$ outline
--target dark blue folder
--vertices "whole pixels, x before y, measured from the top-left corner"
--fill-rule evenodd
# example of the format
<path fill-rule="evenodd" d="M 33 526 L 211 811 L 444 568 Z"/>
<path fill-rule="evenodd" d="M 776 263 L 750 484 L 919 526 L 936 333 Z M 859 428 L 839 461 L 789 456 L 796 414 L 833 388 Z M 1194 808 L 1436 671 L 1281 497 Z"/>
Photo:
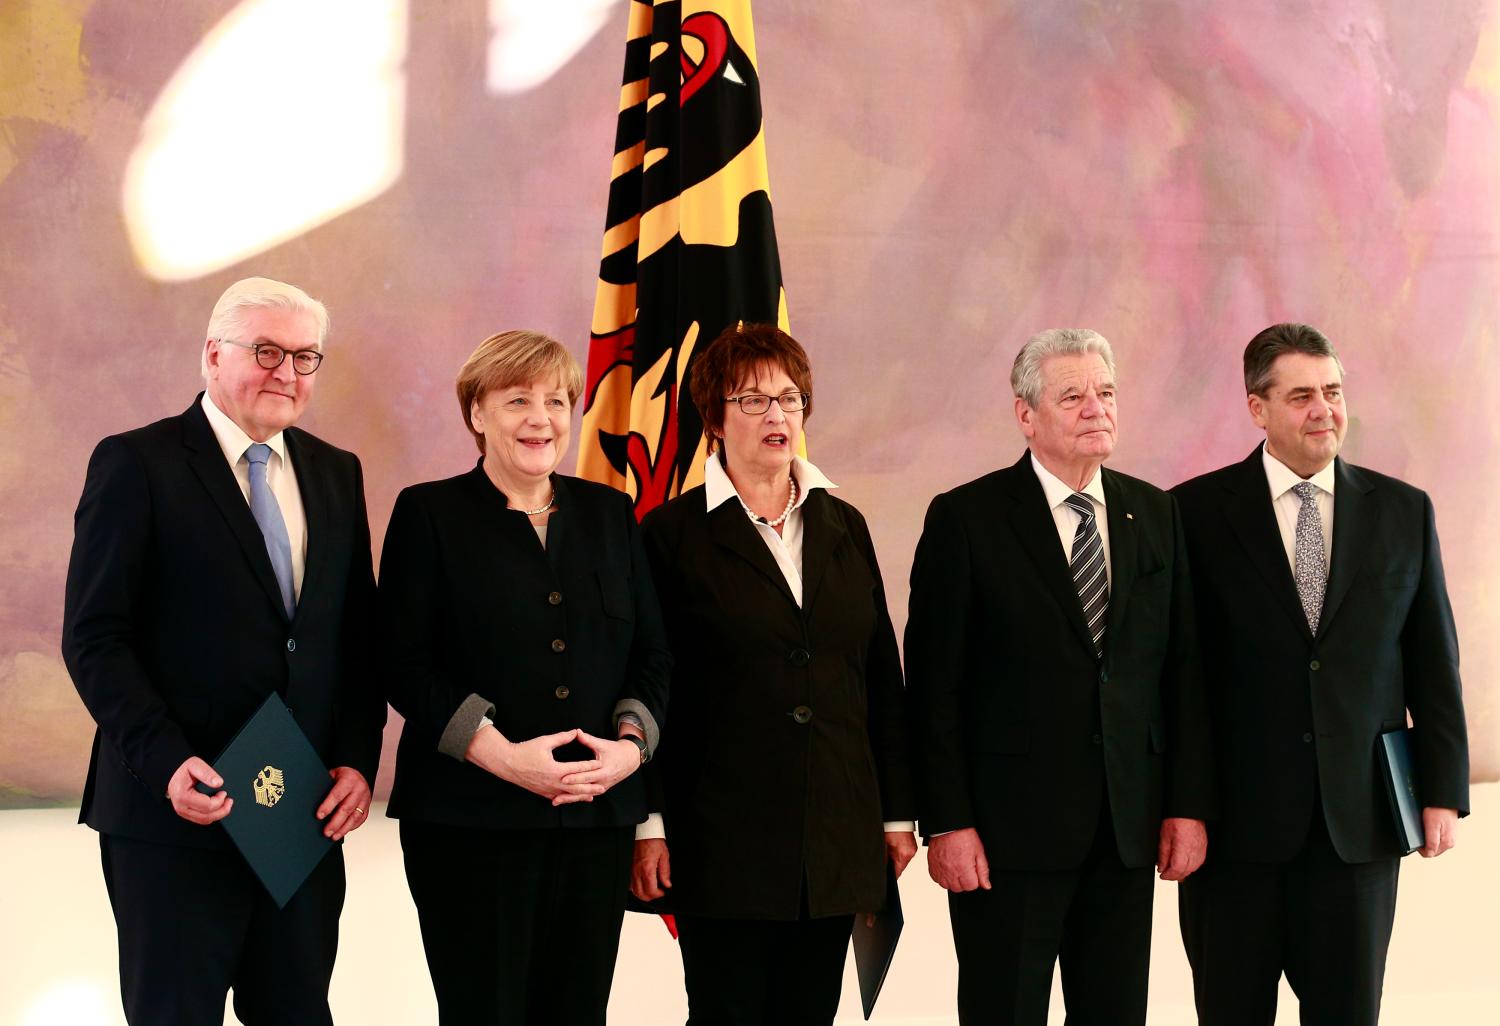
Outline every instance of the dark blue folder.
<path fill-rule="evenodd" d="M 333 786 L 328 770 L 278 695 L 272 693 L 212 764 L 225 783 L 222 788 L 235 803 L 232 811 L 221 824 L 279 908 L 283 908 L 335 843 L 322 834 L 323 824 L 316 817 L 316 810 Z M 199 790 L 211 795 L 218 792 L 201 784 Z"/>
<path fill-rule="evenodd" d="M 889 969 L 904 925 L 904 919 L 894 866 L 887 861 L 887 889 L 885 907 L 874 914 L 856 913 L 852 930 L 852 941 L 865 1021 L 869 1020 Z"/>
<path fill-rule="evenodd" d="M 1425 845 L 1425 835 L 1421 812 L 1422 808 L 1410 745 L 1410 731 L 1406 728 L 1383 733 L 1380 737 L 1379 754 L 1392 811 L 1396 835 L 1402 854 L 1409 854 Z"/>

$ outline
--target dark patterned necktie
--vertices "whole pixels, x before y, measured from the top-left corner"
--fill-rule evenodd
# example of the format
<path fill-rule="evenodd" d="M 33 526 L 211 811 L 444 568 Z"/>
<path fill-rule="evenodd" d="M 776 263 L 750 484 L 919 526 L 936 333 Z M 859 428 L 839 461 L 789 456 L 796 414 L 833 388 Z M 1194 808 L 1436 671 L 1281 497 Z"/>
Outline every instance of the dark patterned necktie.
<path fill-rule="evenodd" d="M 1102 656 L 1106 614 L 1108 603 L 1108 581 L 1103 543 L 1097 527 L 1095 511 L 1090 499 L 1081 493 L 1073 493 L 1063 501 L 1081 517 L 1072 544 L 1070 567 L 1097 656 Z"/>
<path fill-rule="evenodd" d="M 1294 574 L 1297 591 L 1311 631 L 1316 635 L 1319 625 L 1322 605 L 1326 589 L 1327 579 L 1323 529 L 1319 507 L 1316 499 L 1317 486 L 1305 481 L 1294 486 L 1293 491 L 1301 501 L 1295 525 Z"/>

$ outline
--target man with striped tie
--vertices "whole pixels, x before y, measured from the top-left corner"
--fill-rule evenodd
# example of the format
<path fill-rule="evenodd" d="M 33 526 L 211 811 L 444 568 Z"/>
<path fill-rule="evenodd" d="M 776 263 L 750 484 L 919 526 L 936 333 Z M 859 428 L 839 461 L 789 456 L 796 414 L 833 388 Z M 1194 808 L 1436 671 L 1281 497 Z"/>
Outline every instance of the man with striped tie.
<path fill-rule="evenodd" d="M 1015 415 L 1030 448 L 1017 463 L 934 498 L 915 557 L 905 650 L 922 829 L 931 877 L 947 890 L 959 969 L 959 1021 L 1045 1025 L 1054 967 L 1060 961 L 1069 1026 L 1145 1023 L 1154 864 L 1166 880 L 1182 880 L 1202 863 L 1214 800 L 1208 734 L 1183 532 L 1172 497 L 1144 482 L 1103 468 L 1116 438 L 1116 376 L 1110 344 L 1093 330 L 1053 329 L 1034 336 L 1021 348 L 1012 370 Z"/>

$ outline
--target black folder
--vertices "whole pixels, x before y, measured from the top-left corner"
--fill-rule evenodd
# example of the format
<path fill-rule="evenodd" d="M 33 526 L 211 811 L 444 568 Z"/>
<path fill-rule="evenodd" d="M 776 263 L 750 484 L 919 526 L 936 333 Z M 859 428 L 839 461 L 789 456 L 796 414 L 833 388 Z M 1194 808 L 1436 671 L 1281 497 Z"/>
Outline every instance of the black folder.
<path fill-rule="evenodd" d="M 857 974 L 860 988 L 864 1019 L 869 1021 L 889 968 L 904 925 L 904 919 L 894 865 L 887 861 L 887 887 L 885 908 L 873 914 L 859 913 L 855 915 L 851 938 L 854 950 Z"/>
<path fill-rule="evenodd" d="M 335 843 L 323 835 L 323 823 L 316 818 L 316 811 L 333 785 L 328 770 L 278 694 L 272 693 L 211 764 L 225 782 L 219 790 L 199 783 L 198 790 L 211 795 L 223 789 L 234 802 L 232 813 L 219 821 L 278 907 L 283 908 Z"/>
<path fill-rule="evenodd" d="M 1392 812 L 1396 835 L 1402 854 L 1408 854 L 1424 846 L 1425 834 L 1422 817 L 1422 809 L 1410 746 L 1409 729 L 1399 729 L 1381 734 L 1378 753 Z"/>

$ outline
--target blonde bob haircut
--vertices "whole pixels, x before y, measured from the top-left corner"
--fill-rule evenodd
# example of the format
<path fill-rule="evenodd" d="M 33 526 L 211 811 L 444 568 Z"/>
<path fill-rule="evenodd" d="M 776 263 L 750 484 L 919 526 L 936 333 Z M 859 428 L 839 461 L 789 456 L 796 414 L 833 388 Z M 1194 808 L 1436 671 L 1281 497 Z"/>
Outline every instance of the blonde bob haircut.
<path fill-rule="evenodd" d="M 560 342 L 542 333 L 526 330 L 513 330 L 495 334 L 484 340 L 467 359 L 457 376 L 456 391 L 465 425 L 473 436 L 481 454 L 485 453 L 485 441 L 482 433 L 475 430 L 471 418 L 472 404 L 494 390 L 535 383 L 556 382 L 566 391 L 571 408 L 584 388 L 583 373 L 578 363 Z"/>

